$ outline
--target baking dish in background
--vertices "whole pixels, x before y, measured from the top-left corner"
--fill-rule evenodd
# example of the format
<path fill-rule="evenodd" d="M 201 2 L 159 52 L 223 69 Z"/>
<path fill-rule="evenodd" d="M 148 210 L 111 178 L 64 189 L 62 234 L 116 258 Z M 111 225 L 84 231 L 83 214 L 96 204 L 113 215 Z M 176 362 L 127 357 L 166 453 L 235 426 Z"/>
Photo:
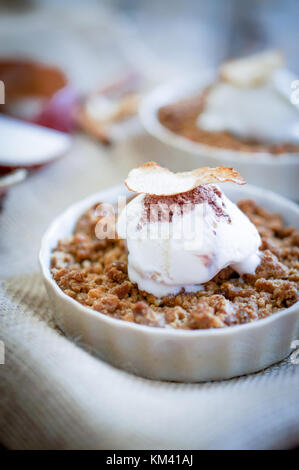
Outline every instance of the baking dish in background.
<path fill-rule="evenodd" d="M 145 129 L 155 140 L 152 150 L 155 154 L 152 158 L 175 171 L 187 170 L 204 166 L 215 167 L 221 165 L 235 167 L 249 183 L 270 189 L 294 200 L 299 200 L 298 184 L 299 180 L 299 153 L 292 153 L 275 155 L 264 152 L 248 152 L 217 148 L 192 141 L 173 132 L 162 125 L 158 118 L 158 111 L 162 106 L 173 103 L 186 98 L 199 95 L 203 89 L 214 81 L 215 77 L 212 72 L 204 72 L 200 77 L 196 76 L 167 83 L 159 86 L 149 93 L 142 101 L 139 110 L 141 121 Z M 134 145 L 142 148 L 142 142 L 135 141 Z"/>

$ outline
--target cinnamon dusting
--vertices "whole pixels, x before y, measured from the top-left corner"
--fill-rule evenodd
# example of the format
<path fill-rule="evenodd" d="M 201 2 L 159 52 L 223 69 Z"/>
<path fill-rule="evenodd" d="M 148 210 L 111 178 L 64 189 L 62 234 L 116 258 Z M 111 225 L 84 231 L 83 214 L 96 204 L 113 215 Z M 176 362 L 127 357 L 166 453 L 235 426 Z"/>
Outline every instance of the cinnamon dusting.
<path fill-rule="evenodd" d="M 231 223 L 231 218 L 225 210 L 225 205 L 223 200 L 220 207 L 218 199 L 222 196 L 220 191 L 215 185 L 200 185 L 193 189 L 186 192 L 168 196 L 146 195 L 143 202 L 144 207 L 144 211 L 140 220 L 139 227 L 140 229 L 145 223 L 154 222 L 172 222 L 173 215 L 181 215 L 194 209 L 196 205 L 206 202 L 211 206 L 218 218 L 226 218 L 228 223 Z"/>

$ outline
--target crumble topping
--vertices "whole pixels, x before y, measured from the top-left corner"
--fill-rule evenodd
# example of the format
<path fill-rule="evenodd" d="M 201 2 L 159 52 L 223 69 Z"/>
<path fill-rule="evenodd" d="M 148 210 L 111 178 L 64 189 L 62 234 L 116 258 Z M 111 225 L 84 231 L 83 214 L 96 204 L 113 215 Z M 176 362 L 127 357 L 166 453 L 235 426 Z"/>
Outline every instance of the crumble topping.
<path fill-rule="evenodd" d="M 225 268 L 210 281 L 203 285 L 203 289 L 196 293 L 188 293 L 183 290 L 178 294 L 160 299 L 139 289 L 136 285 L 129 280 L 127 272 L 127 254 L 124 240 L 98 240 L 95 235 L 95 227 L 99 217 L 96 205 L 85 212 L 78 221 L 72 236 L 59 242 L 53 251 L 51 261 L 51 272 L 59 287 L 68 295 L 84 305 L 109 316 L 131 322 L 158 327 L 169 327 L 187 329 L 221 328 L 250 322 L 267 317 L 278 311 L 294 304 L 298 298 L 299 276 L 299 231 L 293 227 L 285 226 L 280 215 L 271 213 L 251 200 L 244 200 L 237 204 L 256 226 L 262 239 L 262 261 L 254 274 L 246 274 L 241 277 L 229 267 Z"/>
<path fill-rule="evenodd" d="M 202 129 L 198 127 L 197 122 L 198 116 L 203 112 L 206 98 L 210 88 L 209 86 L 201 95 L 183 100 L 161 107 L 158 113 L 158 117 L 161 124 L 171 131 L 188 139 L 193 141 L 214 147 L 239 151 L 250 152 L 266 152 L 274 154 L 289 153 L 294 153 L 299 152 L 299 145 L 288 143 L 274 144 L 270 145 L 261 143 L 253 140 L 241 139 L 226 131 L 213 132 Z"/>

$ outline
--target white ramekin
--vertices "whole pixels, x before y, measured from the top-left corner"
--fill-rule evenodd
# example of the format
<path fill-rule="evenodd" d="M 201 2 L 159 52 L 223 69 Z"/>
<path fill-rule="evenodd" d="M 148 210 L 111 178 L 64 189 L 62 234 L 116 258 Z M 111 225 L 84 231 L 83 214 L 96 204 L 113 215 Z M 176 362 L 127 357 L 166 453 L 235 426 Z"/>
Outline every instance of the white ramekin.
<path fill-rule="evenodd" d="M 245 325 L 230 327 L 223 329 L 197 330 L 192 331 L 158 328 L 131 323 L 111 318 L 82 305 L 62 292 L 50 274 L 50 262 L 51 252 L 59 239 L 70 235 L 79 216 L 87 209 L 99 201 L 115 203 L 119 193 L 128 194 L 121 185 L 93 195 L 73 205 L 55 220 L 44 235 L 41 246 L 39 260 L 47 291 L 55 313 L 56 322 L 68 336 L 79 338 L 102 358 L 116 366 L 145 377 L 157 379 L 189 382 L 224 379 L 260 370 L 286 357 L 290 350 L 291 342 L 298 337 L 299 329 L 299 303 L 268 318 Z M 227 184 L 225 188 L 226 195 L 235 201 L 245 198 L 252 198 L 270 210 L 281 213 L 288 224 L 299 226 L 299 207 L 294 203 L 271 192 L 252 186 L 241 187 Z"/>
<path fill-rule="evenodd" d="M 198 77 L 192 77 L 188 79 L 175 81 L 158 86 L 144 98 L 140 105 L 139 112 L 141 121 L 147 132 L 163 143 L 163 147 L 158 152 L 167 159 L 168 166 L 177 171 L 191 169 L 201 166 L 215 166 L 220 165 L 231 166 L 239 170 L 242 175 L 248 182 L 280 193 L 294 200 L 299 200 L 299 154 L 288 154 L 274 155 L 266 153 L 251 153 L 217 148 L 195 142 L 174 133 L 162 125 L 158 119 L 158 111 L 160 107 L 200 93 L 202 89 L 214 81 L 215 77 L 213 73 L 207 72 Z"/>

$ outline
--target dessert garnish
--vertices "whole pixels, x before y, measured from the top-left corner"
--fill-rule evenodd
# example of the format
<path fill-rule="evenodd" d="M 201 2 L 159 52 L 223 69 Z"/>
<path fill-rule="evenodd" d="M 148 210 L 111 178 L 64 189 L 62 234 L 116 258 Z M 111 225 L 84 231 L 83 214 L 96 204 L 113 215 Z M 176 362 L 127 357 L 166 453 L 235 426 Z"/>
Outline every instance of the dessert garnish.
<path fill-rule="evenodd" d="M 201 185 L 217 182 L 223 182 L 227 181 L 242 184 L 246 183 L 242 176 L 235 170 L 231 168 L 222 166 L 215 168 L 204 167 L 187 172 L 173 173 L 168 169 L 161 166 L 154 162 L 148 162 L 143 165 L 135 169 L 131 170 L 125 182 L 125 184 L 130 191 L 140 193 L 156 195 L 172 195 L 187 192 Z"/>
<path fill-rule="evenodd" d="M 231 182 L 241 184 L 246 183 L 238 172 L 229 167 L 202 168 L 188 172 L 174 173 L 152 161 L 131 171 L 125 183 L 130 190 L 139 193 L 135 198 L 128 203 L 119 216 L 117 230 L 119 237 L 126 239 L 128 251 L 128 275 L 130 280 L 138 285 L 139 289 L 160 297 L 176 294 L 181 291 L 195 292 L 201 289 L 203 284 L 210 280 L 223 269 L 229 266 L 240 274 L 254 272 L 260 262 L 259 249 L 261 240 L 256 228 L 234 203 L 229 200 L 215 183 Z"/>
<path fill-rule="evenodd" d="M 127 133 L 133 126 L 132 119 L 136 115 L 142 94 L 142 77 L 135 73 L 130 73 L 108 86 L 87 95 L 80 109 L 77 114 L 77 121 L 82 129 L 105 145 L 109 145 L 116 139 Z"/>
<path fill-rule="evenodd" d="M 299 111 L 278 89 L 275 83 L 275 73 L 281 70 L 284 64 L 283 56 L 277 51 L 268 51 L 256 55 L 227 62 L 220 67 L 219 80 L 207 90 L 202 110 L 197 119 L 197 126 L 204 131 L 215 132 L 228 132 L 241 139 L 272 145 L 286 143 L 299 144 Z"/>
<path fill-rule="evenodd" d="M 284 58 L 281 52 L 277 50 L 270 50 L 249 56 L 228 61 L 221 66 L 219 72 L 221 79 L 234 85 L 240 87 L 252 87 L 260 85 L 268 79 L 277 69 L 282 68 L 285 64 Z"/>

